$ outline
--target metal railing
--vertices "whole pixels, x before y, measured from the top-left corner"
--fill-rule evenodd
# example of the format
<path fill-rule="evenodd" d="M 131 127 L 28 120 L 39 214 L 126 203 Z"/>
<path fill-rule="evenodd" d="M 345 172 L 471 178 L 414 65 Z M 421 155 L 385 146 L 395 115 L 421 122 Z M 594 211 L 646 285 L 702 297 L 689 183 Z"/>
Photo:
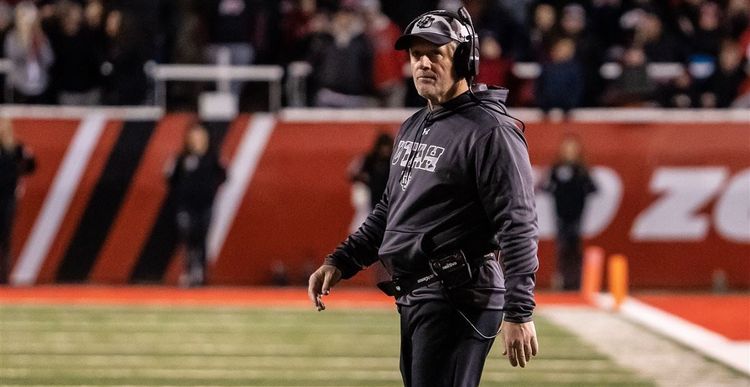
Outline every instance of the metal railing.
<path fill-rule="evenodd" d="M 281 81 L 285 73 L 281 66 L 271 65 L 248 65 L 244 66 L 222 65 L 194 65 L 172 64 L 153 65 L 149 73 L 155 82 L 154 93 L 155 103 L 165 108 L 167 91 L 166 81 L 215 81 L 217 85 L 217 91 L 230 93 L 230 82 L 235 81 L 257 81 L 269 83 L 269 111 L 278 111 L 282 104 L 282 86 Z"/>
<path fill-rule="evenodd" d="M 231 81 L 246 81 L 267 82 L 269 86 L 269 110 L 278 111 L 282 105 L 282 80 L 284 76 L 284 70 L 281 66 L 271 65 L 249 65 L 243 66 L 219 65 L 150 64 L 144 65 L 144 71 L 154 80 L 154 103 L 161 108 L 166 108 L 167 90 L 166 82 L 171 81 L 215 81 L 217 85 L 217 90 L 221 92 L 229 92 Z M 0 74 L 9 75 L 13 70 L 13 62 L 8 59 L 0 59 Z M 6 79 L 4 93 L 6 102 L 13 102 L 13 94 L 12 85 Z"/>

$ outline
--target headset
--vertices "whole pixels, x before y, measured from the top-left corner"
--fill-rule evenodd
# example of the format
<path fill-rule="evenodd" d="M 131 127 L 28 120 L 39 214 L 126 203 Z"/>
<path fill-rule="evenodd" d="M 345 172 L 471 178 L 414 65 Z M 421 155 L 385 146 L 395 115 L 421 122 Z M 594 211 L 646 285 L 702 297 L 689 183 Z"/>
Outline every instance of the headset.
<path fill-rule="evenodd" d="M 461 7 L 457 12 L 453 12 L 445 10 L 434 10 L 423 14 L 415 18 L 405 29 L 405 34 L 410 33 L 414 26 L 426 16 L 431 15 L 446 17 L 458 21 L 466 30 L 466 35 L 460 37 L 467 40 L 459 42 L 453 58 L 453 68 L 458 78 L 466 78 L 470 85 L 479 72 L 479 40 L 471 18 L 465 7 Z"/>
<path fill-rule="evenodd" d="M 458 79 L 465 78 L 469 85 L 469 93 L 476 101 L 480 101 L 474 94 L 473 85 L 475 77 L 479 74 L 479 39 L 475 29 L 470 14 L 463 5 L 457 12 L 453 12 L 445 10 L 435 10 L 424 13 L 420 15 L 410 22 L 404 30 L 404 34 L 408 34 L 422 18 L 429 15 L 433 15 L 450 18 L 459 22 L 466 30 L 466 35 L 461 38 L 468 39 L 460 42 L 454 54 L 453 61 L 453 68 Z M 520 124 L 521 133 L 525 133 L 525 125 L 522 121 L 507 113 L 505 106 L 499 103 L 494 103 L 487 107 L 497 112 L 512 119 Z"/>

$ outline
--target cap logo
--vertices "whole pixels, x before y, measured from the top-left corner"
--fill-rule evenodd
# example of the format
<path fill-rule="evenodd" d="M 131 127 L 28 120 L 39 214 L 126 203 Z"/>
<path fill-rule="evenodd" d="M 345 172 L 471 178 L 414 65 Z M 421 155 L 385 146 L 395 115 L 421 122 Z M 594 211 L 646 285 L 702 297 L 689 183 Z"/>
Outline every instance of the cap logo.
<path fill-rule="evenodd" d="M 432 24 L 435 19 L 434 17 L 430 15 L 426 15 L 421 19 L 417 22 L 416 26 L 423 29 L 425 28 L 429 28 Z"/>

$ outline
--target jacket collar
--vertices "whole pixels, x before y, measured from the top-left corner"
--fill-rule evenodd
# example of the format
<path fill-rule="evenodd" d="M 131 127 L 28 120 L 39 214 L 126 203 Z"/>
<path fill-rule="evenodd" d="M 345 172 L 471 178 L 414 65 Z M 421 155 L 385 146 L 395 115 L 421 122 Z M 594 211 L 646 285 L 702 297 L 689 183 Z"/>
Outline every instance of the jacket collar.
<path fill-rule="evenodd" d="M 484 84 L 477 84 L 472 86 L 474 96 L 468 91 L 461 94 L 446 102 L 441 105 L 436 105 L 430 113 L 428 110 L 428 120 L 433 120 L 450 115 L 467 107 L 472 106 L 480 102 L 499 103 L 504 105 L 508 95 L 508 88 L 488 86 Z"/>

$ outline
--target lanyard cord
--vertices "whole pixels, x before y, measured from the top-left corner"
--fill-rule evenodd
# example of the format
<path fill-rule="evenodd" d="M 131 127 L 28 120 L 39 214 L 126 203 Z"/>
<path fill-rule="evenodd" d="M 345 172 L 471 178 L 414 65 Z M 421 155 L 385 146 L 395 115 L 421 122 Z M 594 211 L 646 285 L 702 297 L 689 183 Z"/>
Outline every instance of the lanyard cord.
<path fill-rule="evenodd" d="M 499 328 L 494 334 L 486 335 L 479 330 L 476 326 L 460 309 L 454 302 L 446 288 L 441 282 L 443 294 L 448 302 L 453 308 L 466 322 L 473 330 L 476 334 L 480 336 L 482 339 L 487 340 L 495 339 L 501 332 L 502 328 L 502 322 Z"/>

